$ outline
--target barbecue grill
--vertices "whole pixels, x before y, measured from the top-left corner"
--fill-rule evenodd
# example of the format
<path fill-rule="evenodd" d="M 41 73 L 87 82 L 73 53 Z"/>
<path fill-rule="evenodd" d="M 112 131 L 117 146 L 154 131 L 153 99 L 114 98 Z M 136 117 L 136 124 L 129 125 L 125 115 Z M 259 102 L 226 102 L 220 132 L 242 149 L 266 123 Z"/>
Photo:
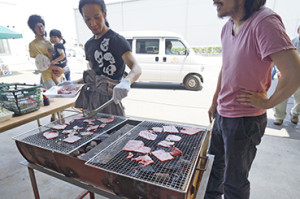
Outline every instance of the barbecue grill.
<path fill-rule="evenodd" d="M 206 155 L 209 139 L 209 133 L 208 129 L 202 127 L 203 131 L 194 135 L 175 134 L 183 138 L 174 145 L 183 152 L 183 156 L 176 156 L 173 160 L 162 162 L 150 154 L 154 163 L 144 167 L 140 166 L 137 162 L 126 159 L 128 152 L 121 150 L 129 140 L 140 140 L 153 151 L 161 149 L 170 152 L 173 147 L 167 148 L 157 146 L 158 142 L 164 140 L 169 133 L 157 133 L 157 137 L 155 141 L 150 141 L 138 136 L 139 132 L 143 130 L 149 130 L 153 127 L 174 126 L 180 131 L 181 129 L 195 126 L 151 120 L 142 120 L 138 118 L 130 118 L 114 116 L 114 121 L 107 124 L 104 128 L 100 128 L 91 136 L 86 137 L 73 144 L 66 143 L 62 141 L 66 135 L 61 134 L 56 138 L 52 140 L 45 139 L 42 135 L 45 132 L 51 130 L 56 123 L 51 123 L 18 136 L 14 138 L 19 150 L 26 160 L 33 164 L 36 164 L 61 173 L 68 177 L 84 182 L 102 190 L 127 198 L 159 199 L 180 198 L 195 198 L 206 163 Z M 78 155 L 92 140 L 99 144 L 89 151 L 84 151 L 84 154 Z M 82 120 L 76 120 L 66 128 L 71 129 L 74 125 L 86 127 L 87 124 L 82 122 Z M 111 117 L 112 115 L 98 113 L 95 118 Z M 65 119 L 69 120 L 81 115 L 75 115 Z M 142 154 L 134 153 L 135 158 Z"/>

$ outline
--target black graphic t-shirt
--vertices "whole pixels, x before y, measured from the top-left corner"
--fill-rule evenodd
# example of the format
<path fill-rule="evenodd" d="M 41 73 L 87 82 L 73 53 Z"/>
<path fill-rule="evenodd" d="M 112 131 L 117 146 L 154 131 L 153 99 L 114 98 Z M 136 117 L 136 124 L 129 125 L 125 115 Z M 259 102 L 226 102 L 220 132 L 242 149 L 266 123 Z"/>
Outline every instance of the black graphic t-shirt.
<path fill-rule="evenodd" d="M 63 44 L 61 43 L 57 43 L 59 44 L 54 45 L 54 50 L 52 60 L 54 60 L 60 56 L 59 52 L 57 51 L 59 50 L 63 50 L 65 55 L 65 58 L 60 61 L 58 61 L 55 65 L 63 68 L 67 65 L 67 61 L 66 57 L 65 48 Z"/>
<path fill-rule="evenodd" d="M 112 79 L 117 80 L 121 79 L 125 70 L 125 63 L 122 58 L 122 55 L 126 52 L 131 50 L 129 45 L 125 38 L 112 30 L 108 30 L 101 38 L 97 39 L 93 37 L 86 42 L 85 47 L 86 59 L 92 63 L 92 68 L 96 73 L 98 75 L 104 75 Z"/>

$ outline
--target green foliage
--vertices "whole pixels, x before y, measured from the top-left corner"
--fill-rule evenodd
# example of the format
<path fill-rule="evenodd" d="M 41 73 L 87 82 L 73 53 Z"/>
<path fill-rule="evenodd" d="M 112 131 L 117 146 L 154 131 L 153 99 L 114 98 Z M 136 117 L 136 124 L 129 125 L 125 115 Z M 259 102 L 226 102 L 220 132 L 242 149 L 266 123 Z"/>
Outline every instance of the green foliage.
<path fill-rule="evenodd" d="M 193 47 L 193 51 L 194 50 L 196 54 L 221 54 L 221 47 Z"/>

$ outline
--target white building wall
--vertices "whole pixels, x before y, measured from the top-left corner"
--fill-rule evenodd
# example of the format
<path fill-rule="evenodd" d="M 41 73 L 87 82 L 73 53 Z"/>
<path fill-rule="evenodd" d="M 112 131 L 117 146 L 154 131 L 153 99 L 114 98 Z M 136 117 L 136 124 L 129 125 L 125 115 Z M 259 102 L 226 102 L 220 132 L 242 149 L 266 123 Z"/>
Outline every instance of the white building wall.
<path fill-rule="evenodd" d="M 184 36 L 187 41 L 193 46 L 220 46 L 220 35 L 222 26 L 228 19 L 219 19 L 217 16 L 217 12 L 212 0 L 134 0 L 112 1 L 107 1 L 107 18 L 111 28 L 118 32 L 119 31 L 144 30 L 163 30 L 176 32 Z M 300 0 L 267 0 L 266 6 L 269 7 L 279 14 L 280 14 L 286 27 L 288 35 L 292 38 L 296 36 L 296 28 L 300 22 Z M 87 28 L 83 22 L 76 21 L 78 28 L 78 41 L 84 43 L 90 37 L 85 36 L 79 31 L 84 30 L 86 33 Z M 78 13 L 77 9 L 74 10 Z"/>

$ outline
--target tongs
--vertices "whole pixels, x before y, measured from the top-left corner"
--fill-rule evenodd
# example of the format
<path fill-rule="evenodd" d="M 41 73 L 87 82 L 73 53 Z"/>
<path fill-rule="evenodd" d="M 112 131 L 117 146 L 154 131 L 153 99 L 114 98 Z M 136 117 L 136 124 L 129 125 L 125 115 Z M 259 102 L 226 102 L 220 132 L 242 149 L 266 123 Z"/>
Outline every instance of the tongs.
<path fill-rule="evenodd" d="M 94 116 L 100 111 L 109 105 L 113 102 L 113 98 L 112 98 L 97 108 L 93 110 L 90 111 L 84 110 L 83 113 L 84 116 L 90 118 Z"/>

